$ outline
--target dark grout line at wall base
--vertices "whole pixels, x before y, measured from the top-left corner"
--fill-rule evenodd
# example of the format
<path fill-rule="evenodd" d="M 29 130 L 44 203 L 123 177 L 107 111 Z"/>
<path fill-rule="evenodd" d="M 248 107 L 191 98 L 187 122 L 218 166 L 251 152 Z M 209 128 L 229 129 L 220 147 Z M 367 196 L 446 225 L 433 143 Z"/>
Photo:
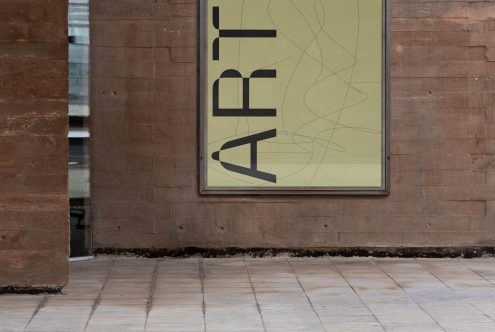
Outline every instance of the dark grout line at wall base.
<path fill-rule="evenodd" d="M 149 258 L 172 257 L 180 258 L 193 257 L 216 258 L 243 257 L 252 257 L 257 258 L 282 256 L 297 257 L 313 257 L 336 256 L 346 257 L 409 258 L 470 258 L 495 257 L 495 247 L 404 247 L 358 248 L 234 248 L 208 248 L 186 247 L 187 248 L 167 249 L 160 249 L 138 248 L 127 249 L 115 248 L 100 248 L 92 250 L 94 255 L 115 255 L 132 256 Z"/>
<path fill-rule="evenodd" d="M 57 286 L 55 287 L 40 287 L 18 286 L 6 286 L 4 287 L 0 287 L 0 295 L 12 294 L 23 295 L 29 295 L 50 294 L 62 294 L 62 287 Z"/>

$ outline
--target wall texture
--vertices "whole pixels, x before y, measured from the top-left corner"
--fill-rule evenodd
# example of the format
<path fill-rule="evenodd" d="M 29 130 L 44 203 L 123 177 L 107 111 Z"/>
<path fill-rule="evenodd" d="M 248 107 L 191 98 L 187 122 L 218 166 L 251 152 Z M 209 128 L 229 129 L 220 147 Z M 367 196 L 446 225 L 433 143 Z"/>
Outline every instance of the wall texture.
<path fill-rule="evenodd" d="M 68 241 L 69 237 L 67 181 L 68 156 L 67 139 L 68 115 L 67 96 L 68 92 L 67 75 L 67 0 L 5 0 L 0 2 L 0 212 L 0 287 L 11 286 L 51 287 L 64 285 L 68 276 Z"/>
<path fill-rule="evenodd" d="M 113 0 L 98 0 L 91 4 L 92 53 L 93 193 L 94 248 L 173 248 L 189 246 L 208 247 L 354 247 L 381 246 L 391 247 L 462 246 L 495 246 L 495 61 L 495 14 L 495 1 L 442 1 L 392 0 L 392 27 L 391 196 L 382 198 L 362 197 L 288 196 L 238 197 L 202 197 L 198 195 L 197 77 L 197 2 L 192 0 L 121 0 L 118 7 Z"/>

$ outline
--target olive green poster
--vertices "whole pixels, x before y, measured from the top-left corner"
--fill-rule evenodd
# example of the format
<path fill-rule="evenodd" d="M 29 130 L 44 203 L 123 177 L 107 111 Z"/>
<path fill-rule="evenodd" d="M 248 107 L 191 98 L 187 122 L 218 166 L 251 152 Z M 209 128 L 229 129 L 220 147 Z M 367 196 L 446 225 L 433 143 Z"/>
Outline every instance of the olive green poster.
<path fill-rule="evenodd" d="M 207 0 L 202 9 L 202 30 L 201 135 L 202 191 L 282 191 L 383 190 L 385 186 L 385 62 L 385 1 L 379 0 Z"/>

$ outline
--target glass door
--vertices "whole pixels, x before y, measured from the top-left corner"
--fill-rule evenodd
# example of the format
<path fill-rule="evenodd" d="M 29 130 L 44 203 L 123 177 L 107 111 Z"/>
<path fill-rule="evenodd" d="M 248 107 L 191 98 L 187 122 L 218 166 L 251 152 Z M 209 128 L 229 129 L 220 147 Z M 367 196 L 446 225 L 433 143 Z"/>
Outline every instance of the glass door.
<path fill-rule="evenodd" d="M 91 250 L 90 195 L 89 141 L 90 137 L 89 122 L 90 111 L 89 106 L 89 0 L 69 0 L 68 22 L 69 48 L 69 152 L 69 185 L 70 207 L 70 240 L 71 257 L 89 256 Z"/>

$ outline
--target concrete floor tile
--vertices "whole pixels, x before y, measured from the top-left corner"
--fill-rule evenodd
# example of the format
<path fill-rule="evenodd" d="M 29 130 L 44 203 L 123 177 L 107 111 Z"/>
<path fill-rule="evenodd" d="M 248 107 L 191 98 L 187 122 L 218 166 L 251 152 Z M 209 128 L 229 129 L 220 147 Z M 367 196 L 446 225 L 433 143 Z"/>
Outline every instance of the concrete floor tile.
<path fill-rule="evenodd" d="M 88 322 L 86 331 L 144 331 L 145 325 L 147 331 L 187 332 L 206 331 L 282 331 L 286 332 L 309 331 L 495 331 L 495 259 L 429 259 L 323 258 L 266 258 L 202 259 L 202 273 L 198 258 L 178 259 L 150 259 L 122 257 L 99 257 L 91 261 L 71 263 L 70 280 L 62 295 L 38 296 L 0 295 L 0 331 L 82 331 Z"/>
<path fill-rule="evenodd" d="M 387 332 L 416 332 L 420 331 L 437 332 L 445 332 L 444 328 L 438 325 L 434 324 L 414 324 L 414 326 L 408 325 L 402 325 L 398 324 L 400 325 L 386 325 L 384 326 Z"/>

